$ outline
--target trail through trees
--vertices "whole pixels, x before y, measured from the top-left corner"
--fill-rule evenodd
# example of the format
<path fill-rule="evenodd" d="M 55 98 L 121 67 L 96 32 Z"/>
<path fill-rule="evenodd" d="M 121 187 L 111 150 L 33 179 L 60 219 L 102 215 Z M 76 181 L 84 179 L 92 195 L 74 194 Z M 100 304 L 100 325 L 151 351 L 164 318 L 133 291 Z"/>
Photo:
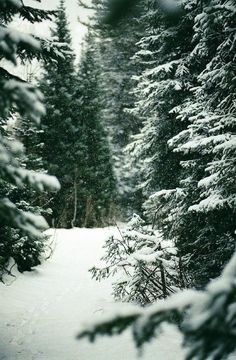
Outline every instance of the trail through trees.
<path fill-rule="evenodd" d="M 0 355 L 0 360 L 88 360 L 92 359 L 101 360 L 109 359 L 116 360 L 136 360 L 137 351 L 131 341 L 129 333 L 124 334 L 121 338 L 110 339 L 106 338 L 92 345 L 86 341 L 77 341 L 75 337 L 83 322 L 104 316 L 114 305 L 111 295 L 111 285 L 110 281 L 97 282 L 92 280 L 88 270 L 93 264 L 97 263 L 102 253 L 102 246 L 106 237 L 117 231 L 113 229 L 74 229 L 70 230 L 57 230 L 57 244 L 52 258 L 32 272 L 21 275 L 10 286 L 0 285 L 1 296 Z M 161 359 L 170 360 L 182 360 L 182 352 L 180 345 L 180 335 L 168 327 L 168 332 L 164 335 L 144 353 L 144 360 L 154 360 L 158 355 Z M 172 349 L 170 353 L 170 343 Z"/>

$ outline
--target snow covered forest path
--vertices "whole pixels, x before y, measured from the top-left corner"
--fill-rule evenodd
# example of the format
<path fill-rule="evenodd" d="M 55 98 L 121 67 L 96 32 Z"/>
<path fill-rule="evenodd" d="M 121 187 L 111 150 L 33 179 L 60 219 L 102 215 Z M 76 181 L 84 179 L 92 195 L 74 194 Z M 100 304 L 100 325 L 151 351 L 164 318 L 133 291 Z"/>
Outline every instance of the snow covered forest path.
<path fill-rule="evenodd" d="M 132 336 L 128 333 L 118 337 L 99 339 L 95 344 L 91 344 L 86 341 L 75 341 L 75 335 L 83 322 L 90 321 L 96 316 L 101 316 L 112 306 L 113 300 L 110 294 L 111 290 L 111 284 L 108 280 L 98 283 L 91 279 L 88 269 L 97 263 L 102 253 L 102 245 L 106 236 L 115 231 L 114 229 L 88 229 L 56 230 L 56 247 L 52 257 L 41 266 L 30 272 L 20 275 L 8 286 L 0 284 L 0 360 L 114 360 L 132 360 L 137 359 L 137 352 L 130 340 Z M 167 333 L 162 334 L 158 341 L 145 348 L 143 359 L 148 360 L 160 359 L 165 360 L 183 360 L 183 353 L 180 346 L 180 336 L 170 328 Z"/>

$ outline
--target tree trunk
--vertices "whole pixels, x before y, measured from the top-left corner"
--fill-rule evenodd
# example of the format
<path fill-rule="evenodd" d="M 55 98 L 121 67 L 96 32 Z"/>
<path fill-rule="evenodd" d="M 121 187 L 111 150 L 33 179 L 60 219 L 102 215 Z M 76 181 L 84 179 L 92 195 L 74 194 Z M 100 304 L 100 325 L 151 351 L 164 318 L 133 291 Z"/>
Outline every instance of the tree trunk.
<path fill-rule="evenodd" d="M 164 268 L 162 262 L 160 262 L 160 266 L 161 278 L 162 285 L 163 297 L 166 298 L 168 294 L 167 293 L 166 283 L 165 274 Z"/>
<path fill-rule="evenodd" d="M 77 176 L 78 170 L 79 169 L 75 168 L 74 186 L 74 209 L 73 218 L 71 222 L 71 227 L 73 228 L 75 225 L 77 214 L 78 197 L 77 194 Z"/>
<path fill-rule="evenodd" d="M 92 214 L 93 209 L 92 198 L 90 195 L 87 199 L 86 206 L 85 218 L 84 223 L 84 227 L 86 227 L 91 226 Z"/>

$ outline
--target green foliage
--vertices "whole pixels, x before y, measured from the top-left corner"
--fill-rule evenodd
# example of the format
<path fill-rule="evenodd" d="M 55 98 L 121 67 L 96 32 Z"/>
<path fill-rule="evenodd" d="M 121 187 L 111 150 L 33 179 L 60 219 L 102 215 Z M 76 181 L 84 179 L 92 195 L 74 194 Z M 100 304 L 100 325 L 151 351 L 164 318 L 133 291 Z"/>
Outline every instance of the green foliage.
<path fill-rule="evenodd" d="M 234 208 L 235 188 L 232 184 L 235 177 L 235 163 L 234 148 L 235 127 L 234 86 L 232 64 L 235 54 L 231 32 L 222 34 L 222 28 L 228 29 L 232 25 L 233 7 L 227 8 L 215 2 L 203 4 L 203 8 L 197 3 L 193 1 L 183 3 L 183 16 L 171 19 L 153 6 L 153 11 L 147 14 L 151 25 L 146 29 L 146 34 L 139 42 L 140 48 L 135 57 L 144 67 L 140 75 L 136 77 L 137 85 L 134 92 L 137 100 L 132 112 L 144 120 L 140 134 L 133 136 L 133 141 L 127 149 L 133 159 L 133 163 L 139 161 L 142 178 L 141 188 L 146 197 L 151 196 L 144 204 L 145 214 L 150 222 L 157 218 L 157 226 L 163 233 L 165 238 L 174 240 L 184 261 L 184 272 L 188 274 L 187 284 L 199 287 L 205 286 L 209 280 L 219 275 L 232 254 L 235 241 L 235 212 Z M 222 10 L 224 15 L 222 21 Z"/>
<path fill-rule="evenodd" d="M 37 88 L 10 73 L 5 68 L 0 67 L 0 91 L 1 95 L 0 108 L 0 114 L 1 118 L 0 127 L 0 171 L 1 179 L 0 196 L 1 238 L 0 242 L 1 262 L 0 277 L 6 271 L 9 260 L 12 256 L 17 263 L 20 270 L 27 270 L 39 263 L 39 259 L 43 248 L 43 242 L 44 236 L 42 232 L 47 227 L 47 223 L 34 207 L 29 205 L 20 207 L 20 196 L 17 200 L 12 194 L 27 188 L 37 191 L 57 191 L 59 188 L 59 182 L 53 177 L 33 171 L 26 167 L 22 162 L 24 151 L 23 146 L 13 137 L 10 138 L 7 132 L 8 124 L 7 119 L 16 113 L 38 124 L 41 117 L 45 112 L 42 102 L 42 95 Z M 0 31 L 1 42 L 0 49 L 0 54 L 1 58 L 9 61 L 13 64 L 17 65 L 18 60 L 37 58 L 45 58 L 49 53 L 54 54 L 54 57 L 62 56 L 62 52 L 53 51 L 50 44 L 49 49 L 44 52 L 42 44 L 39 40 L 15 30 L 9 29 L 8 24 L 17 13 L 22 18 L 33 22 L 40 22 L 46 19 L 50 19 L 53 13 L 35 9 L 29 7 L 25 7 L 21 1 L 14 1 L 6 0 L 1 2 L 0 11 L 0 16 L 2 24 Z"/>
<path fill-rule="evenodd" d="M 80 133 L 78 139 L 80 146 L 78 150 L 80 154 L 80 161 L 78 167 L 78 180 L 81 185 L 81 190 L 78 188 L 78 196 L 80 200 L 81 222 L 84 226 L 90 227 L 103 225 L 109 223 L 114 215 L 114 209 L 116 201 L 116 194 L 115 196 L 116 187 L 111 160 L 111 156 L 108 138 L 102 118 L 100 99 L 100 95 L 103 90 L 99 82 L 98 51 L 95 37 L 89 32 L 85 40 L 85 48 L 82 54 L 78 73 L 80 101 L 80 112 L 79 119 Z"/>
<path fill-rule="evenodd" d="M 45 235 L 40 237 L 33 237 L 25 236 L 23 232 L 17 229 L 10 228 L 8 227 L 4 227 L 1 232 L 0 249 L 0 255 L 1 263 L 0 267 L 1 279 L 3 274 L 7 271 L 8 264 L 11 258 L 13 258 L 20 272 L 33 270 L 32 268 L 40 264 L 45 250 L 46 246 L 47 237 Z"/>
<path fill-rule="evenodd" d="M 137 5 L 139 1 L 140 0 L 111 0 L 107 2 L 107 13 L 104 17 L 103 22 L 109 24 L 114 25 L 116 24 L 122 19 L 128 15 L 130 15 L 131 11 L 133 11 L 136 4 Z"/>
<path fill-rule="evenodd" d="M 33 7 L 27 6 L 24 5 L 21 0 L 2 0 L 0 6 L 0 16 L 6 24 L 12 21 L 14 16 L 17 15 L 24 20 L 26 20 L 34 24 L 38 22 L 39 23 L 45 20 L 52 20 L 53 15 L 57 14 L 56 13 L 55 11 L 50 11 L 38 9 Z"/>
<path fill-rule="evenodd" d="M 133 112 L 143 120 L 143 126 L 128 148 L 135 161 L 139 161 L 143 176 L 142 187 L 147 196 L 144 206 L 145 215 L 162 233 L 165 239 L 172 239 L 178 249 L 181 261 L 181 282 L 182 286 L 199 288 L 204 290 L 186 290 L 144 309 L 133 307 L 116 311 L 115 315 L 81 331 L 79 337 L 89 337 L 92 341 L 99 335 L 113 335 L 131 327 L 136 345 L 140 347 L 151 339 L 156 337 L 163 322 L 174 323 L 176 317 L 182 319 L 179 329 L 184 337 L 184 344 L 187 350 L 186 359 L 205 360 L 210 359 L 217 360 L 226 359 L 235 349 L 235 321 L 236 317 L 235 304 L 235 254 L 225 267 L 235 249 L 235 163 L 235 1 L 210 0 L 200 1 L 183 1 L 180 16 L 167 16 L 161 13 L 152 1 L 146 15 L 149 20 L 149 25 L 139 43 L 140 49 L 135 56 L 141 66 L 141 72 L 136 78 L 137 84 L 135 90 L 136 102 Z M 218 277 L 225 266 L 222 275 Z"/>
<path fill-rule="evenodd" d="M 186 290 L 172 296 L 164 302 L 159 302 L 146 309 L 141 309 L 136 307 L 122 308 L 116 310 L 116 314 L 100 321 L 96 323 L 88 329 L 84 329 L 79 333 L 78 338 L 88 337 L 92 342 L 100 335 L 113 335 L 120 334 L 130 326 L 132 329 L 133 337 L 137 347 L 141 347 L 146 343 L 158 336 L 158 332 L 163 322 L 168 322 L 175 325 L 176 317 L 183 317 L 184 321 L 181 324 L 180 329 L 184 337 L 184 344 L 187 349 L 186 360 L 205 360 L 210 358 L 214 360 L 225 359 L 235 350 L 235 291 L 236 259 L 234 255 L 230 262 L 226 267 L 221 277 L 209 284 L 205 291 Z"/>
<path fill-rule="evenodd" d="M 120 300 L 126 302 L 132 302 L 143 306 L 152 303 L 158 299 L 162 299 L 175 292 L 180 285 L 178 269 L 178 258 L 173 244 L 163 241 L 161 235 L 145 226 L 145 222 L 135 213 L 127 226 L 126 230 L 120 232 L 120 236 L 112 236 L 106 240 L 104 247 L 105 253 L 101 260 L 106 263 L 106 267 L 98 268 L 95 267 L 90 270 L 94 279 L 101 281 L 103 278 L 113 277 L 113 295 L 116 300 Z"/>
<path fill-rule="evenodd" d="M 64 2 L 60 2 L 52 33 L 53 40 L 60 43 L 61 48 L 64 52 L 64 56 L 53 62 L 44 64 L 44 73 L 40 83 L 40 88 L 44 95 L 47 113 L 42 119 L 42 132 L 40 136 L 40 141 L 44 144 L 42 150 L 42 156 L 45 168 L 59 179 L 61 185 L 61 189 L 51 200 L 50 205 L 53 211 L 50 221 L 51 225 L 53 217 L 56 226 L 67 227 L 71 227 L 71 222 L 73 217 L 74 199 L 74 192 L 73 188 L 74 184 L 75 169 L 78 159 L 77 149 L 78 125 L 79 112 L 78 89 L 78 84 L 76 79 L 74 62 L 75 56 L 72 51 L 71 38 L 66 17 Z M 67 209 L 64 209 L 66 204 L 68 204 Z"/>
<path fill-rule="evenodd" d="M 115 200 L 115 182 L 113 177 L 109 146 L 106 134 L 101 121 L 99 98 L 100 93 L 97 64 L 96 44 L 90 34 L 85 40 L 85 49 L 82 55 L 77 75 L 74 63 L 75 57 L 72 50 L 71 39 L 66 18 L 64 2 L 62 0 L 58 10 L 58 14 L 52 34 L 61 45 L 65 52 L 64 58 L 50 64 L 46 64 L 43 78 L 40 83 L 40 87 L 44 94 L 47 113 L 42 119 L 43 131 L 41 139 L 44 144 L 43 151 L 43 158 L 45 162 L 45 167 L 60 180 L 61 190 L 53 199 L 51 203 L 53 211 L 52 217 L 57 227 L 86 226 L 84 227 L 99 226 L 109 223 Z"/>
<path fill-rule="evenodd" d="M 136 187 L 136 180 L 139 176 L 139 167 L 130 163 L 130 155 L 125 153 L 125 147 L 129 142 L 130 136 L 138 131 L 140 124 L 140 119 L 126 110 L 133 107 L 134 97 L 131 91 L 134 82 L 133 77 L 137 72 L 138 66 L 132 59 L 135 53 L 137 48 L 136 44 L 140 37 L 143 27 L 143 22 L 134 17 L 128 19 L 120 19 L 115 28 L 109 24 L 104 25 L 103 21 L 105 14 L 109 13 L 109 1 L 94 1 L 96 12 L 96 16 L 93 20 L 95 30 L 98 37 L 100 39 L 97 45 L 99 52 L 98 64 L 99 66 L 99 82 L 101 90 L 99 96 L 101 107 L 101 120 L 105 125 L 108 131 L 115 177 L 117 184 L 117 191 L 121 215 L 129 213 L 132 214 L 134 210 L 138 212 L 140 209 L 142 200 L 141 193 Z M 137 9 L 137 15 L 144 11 L 141 5 Z"/>
<path fill-rule="evenodd" d="M 143 193 L 145 197 L 149 196 L 154 190 L 161 189 L 170 188 L 177 185 L 180 175 L 180 159 L 179 155 L 172 152 L 168 147 L 167 141 L 181 130 L 183 125 L 179 121 L 170 111 L 175 106 L 181 103 L 189 93 L 191 77 L 188 67 L 186 55 L 192 47 L 191 40 L 193 21 L 193 16 L 191 13 L 182 18 L 178 19 L 173 23 L 160 10 L 153 1 L 149 1 L 149 11 L 144 16 L 146 24 L 146 29 L 143 36 L 138 43 L 139 48 L 134 57 L 135 60 L 141 70 L 139 74 L 135 76 L 136 85 L 133 91 L 135 98 L 135 103 L 133 108 L 128 110 L 143 122 L 140 132 L 132 137 L 132 141 L 128 146 L 127 150 L 133 159 L 133 163 L 140 162 L 141 182 L 138 186 L 143 189 Z M 187 38 L 182 34 L 189 34 Z"/>
<path fill-rule="evenodd" d="M 185 129 L 167 142 L 172 150 L 181 156 L 182 171 L 179 186 L 182 190 L 175 189 L 170 193 L 166 192 L 166 199 L 165 204 L 160 213 L 160 222 L 168 227 L 167 237 L 175 237 L 177 245 L 183 256 L 188 257 L 187 270 L 194 286 L 201 287 L 205 286 L 210 279 L 218 276 L 234 251 L 235 241 L 235 188 L 233 184 L 235 176 L 235 157 L 234 148 L 235 128 L 234 83 L 232 79 L 232 63 L 235 56 L 235 49 L 230 46 L 232 34 L 228 33 L 219 36 L 219 31 L 222 27 L 227 28 L 232 25 L 233 8 L 226 9 L 218 3 L 213 2 L 204 6 L 202 14 L 195 17 L 194 34 L 195 46 L 188 55 L 189 69 L 197 80 L 192 85 L 192 96 L 186 98 L 183 104 L 172 110 L 179 121 L 186 124 Z M 156 206 L 160 209 L 161 202 L 156 201 Z M 173 216 L 169 216 L 170 210 Z M 160 198 L 157 193 L 156 199 Z M 213 38 L 213 42 L 208 39 Z"/>

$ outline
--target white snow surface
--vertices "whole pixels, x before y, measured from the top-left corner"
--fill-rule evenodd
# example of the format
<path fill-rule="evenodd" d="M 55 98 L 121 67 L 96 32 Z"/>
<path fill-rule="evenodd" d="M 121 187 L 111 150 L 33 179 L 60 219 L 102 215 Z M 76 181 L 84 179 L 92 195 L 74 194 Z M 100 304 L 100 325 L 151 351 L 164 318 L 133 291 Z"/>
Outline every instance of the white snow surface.
<path fill-rule="evenodd" d="M 111 338 L 105 337 L 99 338 L 93 345 L 86 340 L 76 341 L 75 336 L 84 323 L 92 321 L 99 316 L 104 316 L 111 311 L 114 304 L 111 294 L 111 279 L 99 283 L 91 279 L 88 269 L 98 262 L 103 253 L 102 246 L 106 237 L 117 231 L 113 227 L 105 229 L 95 229 L 49 230 L 50 234 L 55 237 L 55 249 L 51 258 L 32 272 L 17 274 L 16 278 L 8 278 L 7 285 L 0 284 L 0 360 L 121 360 L 134 360 L 138 358 L 138 353 L 131 340 L 131 335 L 128 330 L 124 335 Z M 173 328 L 168 325 L 157 339 L 145 347 L 142 359 L 147 360 L 180 360 L 184 358 L 184 352 L 181 346 L 181 335 Z"/>

